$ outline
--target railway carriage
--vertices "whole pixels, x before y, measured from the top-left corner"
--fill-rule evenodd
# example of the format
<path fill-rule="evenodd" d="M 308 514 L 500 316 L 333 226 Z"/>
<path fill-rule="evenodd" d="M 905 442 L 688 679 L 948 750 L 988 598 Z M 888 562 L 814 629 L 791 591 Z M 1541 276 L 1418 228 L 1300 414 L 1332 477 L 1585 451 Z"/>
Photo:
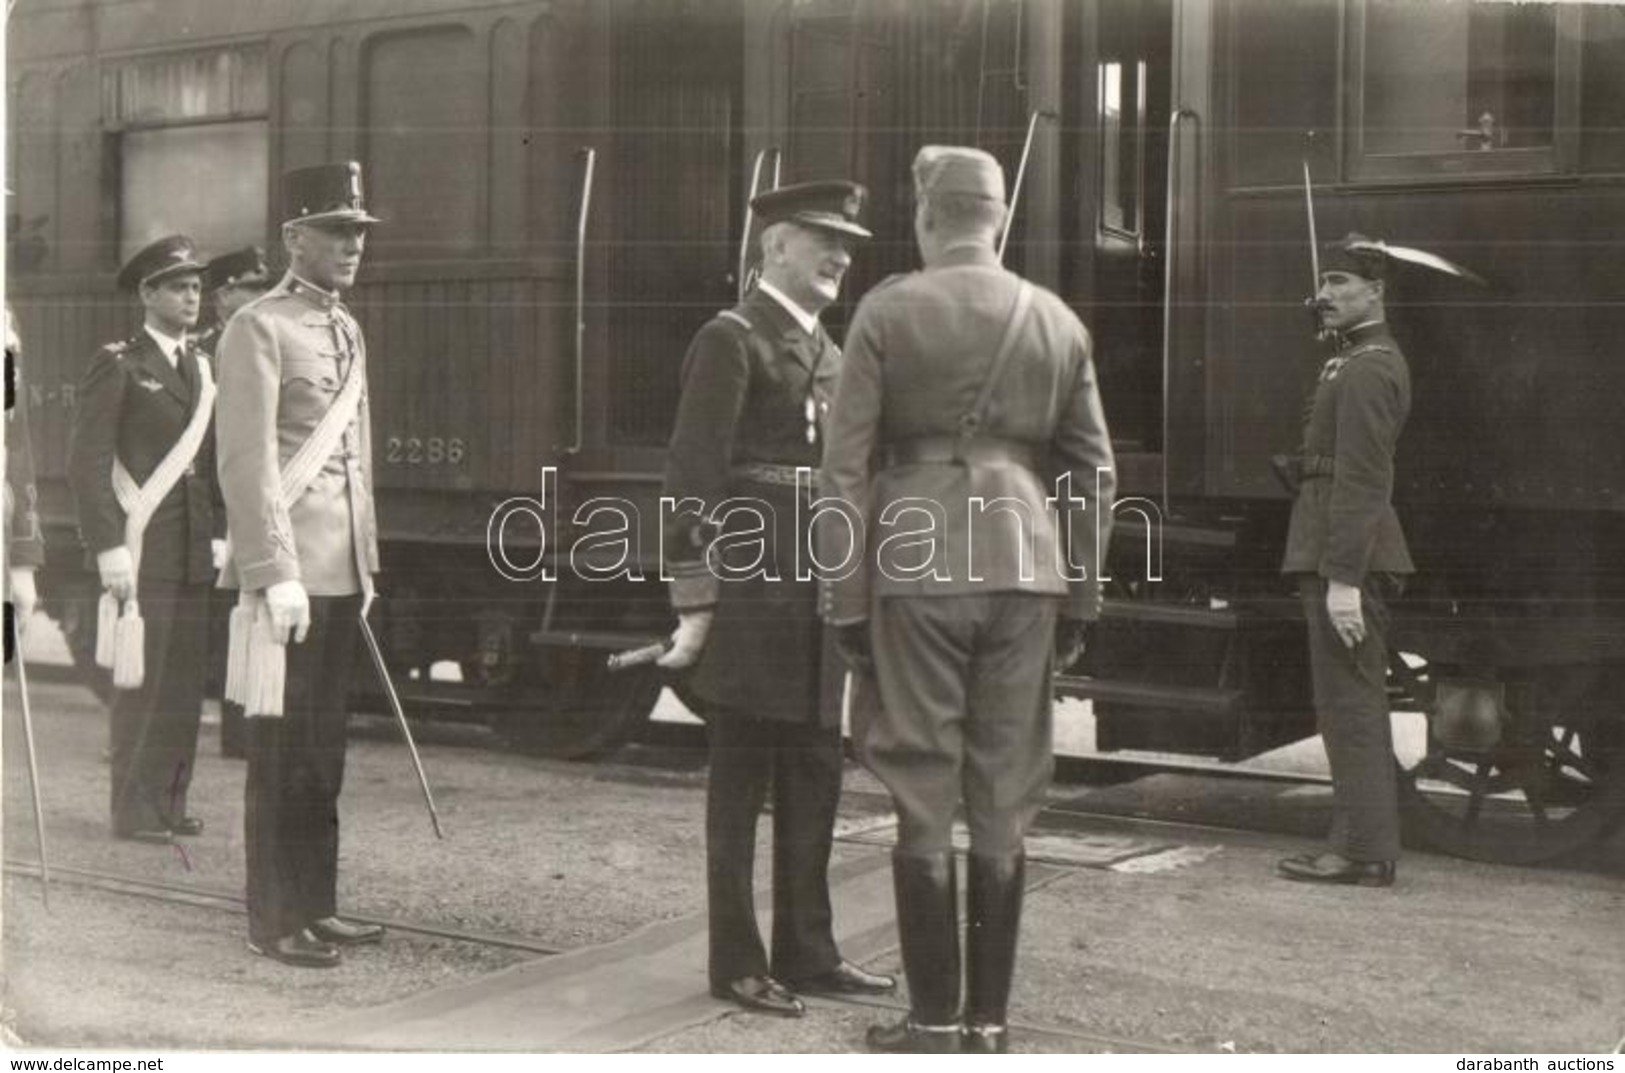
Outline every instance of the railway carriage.
<path fill-rule="evenodd" d="M 1277 571 L 1288 506 L 1268 460 L 1297 444 L 1300 399 L 1326 355 L 1301 305 L 1311 283 L 1305 173 L 1323 239 L 1356 228 L 1469 264 L 1489 287 L 1402 271 L 1392 309 L 1416 379 L 1416 404 L 1400 450 L 1398 502 L 1421 571 L 1397 612 L 1393 697 L 1426 721 L 1425 749 L 1397 758 L 1413 832 L 1453 853 L 1531 861 L 1596 839 L 1625 817 L 1625 444 L 1617 428 L 1625 325 L 1625 9 L 1603 5 L 1385 0 L 414 0 L 233 4 L 188 0 L 21 1 L 10 22 L 10 291 L 29 351 L 52 556 L 48 596 L 84 584 L 61 473 L 76 381 L 97 345 L 128 330 L 130 314 L 110 283 L 120 257 L 154 234 L 185 228 L 212 249 L 275 240 L 274 176 L 328 158 L 362 160 L 378 228 L 354 300 L 372 352 L 386 646 L 420 700 L 475 709 L 527 749 L 583 756 L 618 744 L 645 719 L 662 683 L 653 672 L 608 674 L 603 655 L 669 628 L 658 563 L 659 482 L 687 338 L 749 278 L 749 193 L 778 182 L 851 174 L 869 185 L 875 244 L 856 260 L 835 327 L 870 283 L 913 266 L 909 161 L 919 144 L 952 140 L 990 148 L 1020 180 L 1006 263 L 1063 295 L 1092 327 L 1122 487 L 1106 629 L 1065 693 L 1093 698 L 1099 747 L 1241 760 L 1313 733 L 1301 625 Z M 449 659 L 461 681 L 436 681 L 429 668 Z"/>

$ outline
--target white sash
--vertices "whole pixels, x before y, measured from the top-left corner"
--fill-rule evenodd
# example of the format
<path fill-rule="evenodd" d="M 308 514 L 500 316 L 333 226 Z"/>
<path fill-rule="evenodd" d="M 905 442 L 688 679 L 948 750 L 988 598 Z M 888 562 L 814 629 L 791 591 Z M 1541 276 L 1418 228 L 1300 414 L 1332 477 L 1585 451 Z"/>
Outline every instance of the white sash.
<path fill-rule="evenodd" d="M 272 640 L 263 593 L 242 589 L 230 619 L 225 699 L 243 705 L 246 715 L 280 717 L 283 713 L 285 669 L 284 647 Z M 350 369 L 337 397 L 304 443 L 281 470 L 280 495 L 282 508 L 288 512 L 316 479 L 358 413 L 364 378 L 363 363 L 358 350 L 352 357 Z M 365 608 L 372 601 L 372 578 L 363 564 L 358 563 Z M 232 555 L 228 532 L 227 559 Z"/>
<path fill-rule="evenodd" d="M 216 387 L 206 361 L 199 359 L 197 363 L 199 378 L 199 393 L 191 418 L 181 435 L 143 484 L 138 485 L 120 459 L 114 458 L 111 477 L 114 494 L 125 515 L 125 542 L 131 555 L 135 575 L 138 579 L 144 532 L 154 512 L 193 463 L 201 447 L 214 406 Z"/>

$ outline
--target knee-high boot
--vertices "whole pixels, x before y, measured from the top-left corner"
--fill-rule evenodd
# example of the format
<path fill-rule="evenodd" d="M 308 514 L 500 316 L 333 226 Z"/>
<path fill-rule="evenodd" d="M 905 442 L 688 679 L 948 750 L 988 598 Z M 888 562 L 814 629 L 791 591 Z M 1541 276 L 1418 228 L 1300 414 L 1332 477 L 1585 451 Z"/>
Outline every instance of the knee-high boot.
<path fill-rule="evenodd" d="M 983 857 L 973 854 L 968 857 L 968 921 L 966 942 L 967 974 L 965 1032 L 965 1050 L 986 1053 L 1003 1053 L 1008 1049 L 1007 1008 L 1013 975 L 1024 892 L 1024 854 L 1019 851 L 1009 856 Z"/>
<path fill-rule="evenodd" d="M 866 1040 L 871 1050 L 898 1053 L 948 1053 L 960 1049 L 959 1019 L 961 972 L 955 862 L 952 852 L 924 855 L 893 852 L 893 867 L 895 896 L 902 956 L 910 994 L 910 1014 L 897 1024 L 870 1027 Z"/>

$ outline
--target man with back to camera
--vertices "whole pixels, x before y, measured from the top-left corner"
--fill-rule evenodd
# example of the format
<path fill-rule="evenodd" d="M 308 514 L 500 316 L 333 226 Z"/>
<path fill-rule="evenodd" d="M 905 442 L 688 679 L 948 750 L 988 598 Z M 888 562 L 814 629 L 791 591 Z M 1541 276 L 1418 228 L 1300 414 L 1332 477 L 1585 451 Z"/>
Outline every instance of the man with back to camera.
<path fill-rule="evenodd" d="M 1324 741 L 1333 779 L 1334 811 L 1328 851 L 1283 859 L 1277 867 L 1285 878 L 1306 882 L 1385 887 L 1393 884 L 1400 847 L 1398 801 L 1386 683 L 1389 604 L 1401 592 L 1401 577 L 1415 571 L 1392 501 L 1395 450 L 1412 402 L 1408 364 L 1388 328 L 1385 309 L 1388 258 L 1366 237 L 1352 233 L 1325 250 L 1315 306 L 1322 326 L 1338 334 L 1340 349 L 1323 367 L 1306 410 L 1296 492 L 1282 572 L 1296 577 L 1307 625 L 1317 723 Z"/>
<path fill-rule="evenodd" d="M 249 689 L 245 828 L 250 951 L 293 966 L 330 968 L 341 961 L 340 947 L 380 941 L 383 928 L 344 921 L 337 915 L 338 801 L 344 775 L 348 697 L 359 627 L 379 559 L 372 494 L 366 351 L 359 327 L 340 299 L 356 279 L 370 227 L 379 221 L 363 208 L 360 165 L 348 162 L 296 169 L 283 176 L 283 238 L 291 264 L 281 283 L 234 314 L 221 338 L 220 469 L 233 551 L 221 582 L 242 591 L 231 629 L 249 677 L 262 683 Z"/>
<path fill-rule="evenodd" d="M 225 326 L 237 310 L 265 292 L 274 281 L 262 250 L 257 246 L 247 246 L 213 258 L 206 265 L 203 274 L 203 289 L 213 306 L 216 321 L 198 337 L 198 347 L 204 354 L 216 355 Z M 226 699 L 222 704 L 220 738 L 221 755 L 240 760 L 246 757 L 244 716 L 242 705 Z M 211 659 L 218 674 L 223 667 L 225 656 L 222 645 L 214 643 L 227 635 L 224 629 L 211 630 Z M 224 622 L 218 603 L 212 620 L 217 626 Z"/>
<path fill-rule="evenodd" d="M 823 643 L 816 582 L 796 577 L 808 534 L 798 531 L 798 466 L 816 474 L 841 354 L 818 323 L 818 314 L 837 298 L 854 242 L 872 237 L 858 222 L 864 188 L 844 181 L 787 186 L 758 196 L 751 205 L 763 222 L 761 281 L 740 305 L 713 318 L 694 337 L 683 365 L 682 388 L 663 494 L 677 504 L 665 521 L 664 546 L 672 602 L 680 618 L 671 649 L 659 662 L 668 668 L 694 667 L 688 685 L 702 703 L 710 741 L 706 829 L 711 993 L 752 1011 L 797 1018 L 805 1009 L 796 993 L 883 993 L 895 987 L 893 978 L 871 974 L 842 959 L 835 944 L 827 874 L 842 776 L 839 707 L 821 694 Z M 757 821 L 770 785 L 773 792 L 773 926 L 771 958 L 763 948 L 754 908 L 753 871 Z M 747 497 L 773 512 L 762 526 L 767 546 L 759 572 L 748 567 L 759 545 L 723 548 L 750 515 L 732 515 L 722 533 L 704 515 L 731 497 Z"/>
<path fill-rule="evenodd" d="M 114 670 L 111 764 L 111 825 L 116 838 L 155 843 L 202 833 L 203 821 L 186 813 L 204 690 L 204 665 L 197 654 L 205 648 L 215 520 L 213 404 L 215 391 L 210 365 L 188 336 L 198 319 L 201 265 L 191 239 L 173 234 L 135 253 L 117 275 L 120 288 L 138 295 L 143 307 L 143 329 L 130 339 L 103 347 L 91 361 L 80 386 L 68 467 L 81 532 L 105 591 L 98 627 L 98 661 Z"/>
<path fill-rule="evenodd" d="M 1081 655 L 1086 625 L 1100 614 L 1099 563 L 1104 553 L 1115 486 L 1112 449 L 1095 381 L 1088 331 L 1059 298 L 1000 267 L 995 243 L 1007 220 L 1004 178 L 996 159 L 975 148 L 927 146 L 917 154 L 915 232 L 925 270 L 887 281 L 864 297 L 852 324 L 826 448 L 823 493 L 850 512 L 819 516 L 820 563 L 828 573 L 825 613 L 856 673 L 874 675 L 880 709 L 854 713 L 854 739 L 862 759 L 890 790 L 900 823 L 891 863 L 911 1012 L 898 1023 L 869 1029 L 868 1047 L 885 1052 L 1006 1051 L 1007 1013 L 1024 891 L 1024 835 L 1040 805 L 1051 773 L 1051 675 Z M 953 819 L 962 799 L 970 838 L 963 1015 Z M 853 552 L 855 569 L 839 568 Z"/>

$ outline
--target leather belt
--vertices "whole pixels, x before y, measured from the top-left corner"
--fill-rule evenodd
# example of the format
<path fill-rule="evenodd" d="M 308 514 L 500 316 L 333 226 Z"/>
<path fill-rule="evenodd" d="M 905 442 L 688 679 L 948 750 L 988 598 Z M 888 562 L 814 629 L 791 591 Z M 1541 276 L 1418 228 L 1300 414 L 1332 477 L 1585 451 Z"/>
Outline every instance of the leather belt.
<path fill-rule="evenodd" d="M 798 467 L 790 465 L 756 462 L 734 464 L 730 469 L 730 474 L 734 479 L 794 488 L 798 486 Z M 816 493 L 820 486 L 820 473 L 817 467 L 799 467 L 807 471 L 799 482 L 799 486 Z"/>
<path fill-rule="evenodd" d="M 1300 458 L 1300 473 L 1301 479 L 1330 478 L 1334 476 L 1335 464 L 1333 457 L 1316 455 L 1305 455 Z"/>
<path fill-rule="evenodd" d="M 1037 470 L 1037 453 L 1031 445 L 1018 441 L 988 437 L 930 436 L 914 438 L 887 445 L 884 452 L 886 468 L 906 465 L 935 464 L 968 465 L 1014 464 L 1032 471 Z"/>

